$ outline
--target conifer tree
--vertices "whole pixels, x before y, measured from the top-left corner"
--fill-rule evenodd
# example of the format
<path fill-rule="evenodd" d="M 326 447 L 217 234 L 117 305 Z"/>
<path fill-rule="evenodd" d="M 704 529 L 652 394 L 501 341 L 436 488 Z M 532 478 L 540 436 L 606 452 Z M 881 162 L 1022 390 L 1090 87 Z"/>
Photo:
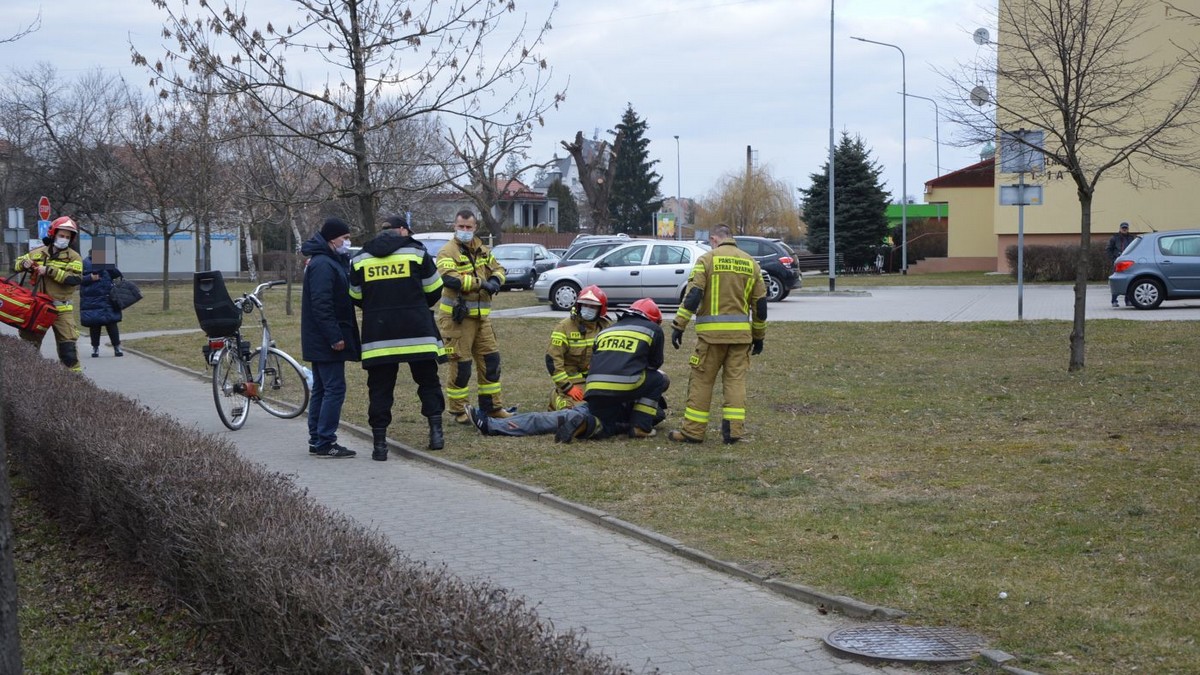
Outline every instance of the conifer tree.
<path fill-rule="evenodd" d="M 648 150 L 649 140 L 644 137 L 649 125 L 640 118 L 629 103 L 617 128 L 622 140 L 620 151 L 616 157 L 616 165 L 609 207 L 613 231 L 631 234 L 651 234 L 654 230 L 653 215 L 663 204 L 658 191 L 661 178 L 653 169 L 658 160 L 648 161 Z"/>
<path fill-rule="evenodd" d="M 570 190 L 559 180 L 555 180 L 547 190 L 547 198 L 557 199 L 558 207 L 558 232 L 578 232 L 580 218 L 578 206 Z"/>
<path fill-rule="evenodd" d="M 872 159 L 861 138 L 844 133 L 834 154 L 835 168 L 835 181 L 836 253 L 841 254 L 847 267 L 864 267 L 873 263 L 878 247 L 885 242 L 888 232 L 886 211 L 890 194 L 883 189 L 879 180 L 882 170 Z M 811 186 L 799 189 L 803 196 L 802 216 L 807 226 L 807 248 L 814 253 L 828 253 L 829 220 L 828 215 L 829 166 L 826 161 L 821 173 L 810 174 Z"/>

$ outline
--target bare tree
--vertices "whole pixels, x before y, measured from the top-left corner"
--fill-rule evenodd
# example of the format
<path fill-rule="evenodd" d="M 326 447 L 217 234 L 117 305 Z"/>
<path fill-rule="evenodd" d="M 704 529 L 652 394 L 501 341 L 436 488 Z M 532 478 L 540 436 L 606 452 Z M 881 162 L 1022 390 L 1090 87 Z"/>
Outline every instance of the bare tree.
<path fill-rule="evenodd" d="M 1080 206 L 1080 246 L 1074 290 L 1074 318 L 1070 341 L 1069 371 L 1077 371 L 1085 366 L 1085 305 L 1093 196 L 1102 177 L 1111 174 L 1134 185 L 1154 183 L 1156 167 L 1185 167 L 1193 170 L 1200 159 L 1200 146 L 1195 140 L 1200 120 L 1196 105 L 1200 90 L 1200 54 L 1195 46 L 1158 41 L 1154 33 L 1171 16 L 1149 11 L 1159 0 L 1000 0 L 998 19 L 1002 42 L 994 72 L 998 93 L 987 104 L 974 108 L 969 102 L 977 83 L 973 76 L 950 77 L 957 99 L 951 114 L 973 141 L 994 139 L 997 131 L 1038 130 L 1044 131 L 1046 163 L 1058 164 L 1074 183 Z"/>
<path fill-rule="evenodd" d="M 124 197 L 118 180 L 119 162 L 115 149 L 119 129 L 128 123 L 129 112 L 124 97 L 124 85 L 119 80 L 100 71 L 89 72 L 72 81 L 62 79 L 51 65 L 42 62 L 27 70 L 14 71 L 0 90 L 0 106 L 5 112 L 5 127 L 19 134 L 21 170 L 13 182 L 14 197 L 19 201 L 34 203 L 39 195 L 48 195 L 56 213 L 73 215 L 85 230 L 95 234 L 98 229 L 115 226 L 110 217 Z"/>
<path fill-rule="evenodd" d="M 530 146 L 531 130 L 529 126 L 516 127 L 484 121 L 470 125 L 460 136 L 451 132 L 446 139 L 453 150 L 457 163 L 447 168 L 461 168 L 458 175 L 447 172 L 447 182 L 472 201 L 486 230 L 492 234 L 495 242 L 502 242 L 502 230 L 508 219 L 508 212 L 494 208 L 503 201 L 512 199 L 513 195 L 515 176 L 529 169 L 544 167 L 546 163 L 522 164 L 521 159 Z"/>
<path fill-rule="evenodd" d="M 15 42 L 28 35 L 35 32 L 41 28 L 41 11 L 39 10 L 38 15 L 25 26 L 19 29 L 14 33 L 8 37 L 0 38 L 0 44 Z"/>
<path fill-rule="evenodd" d="M 801 233 L 799 211 L 800 207 L 793 195 L 795 191 L 793 187 L 772 175 L 769 167 L 757 167 L 747 174 L 745 170 L 736 170 L 725 174 L 714 189 L 701 204 L 697 214 L 697 225 L 702 229 L 710 229 L 717 224 L 724 223 L 732 226 L 738 234 L 755 235 L 784 238 L 793 241 L 799 240 Z"/>
<path fill-rule="evenodd" d="M 588 212 L 594 233 L 601 234 L 609 232 L 611 216 L 609 209 L 609 203 L 617 165 L 616 158 L 621 150 L 622 138 L 621 133 L 616 133 L 612 146 L 606 141 L 593 140 L 590 144 L 584 140 L 582 131 L 578 131 L 572 144 L 564 141 L 561 144 L 570 154 L 578 169 L 582 186 L 588 203 Z"/>
<path fill-rule="evenodd" d="M 185 0 L 150 0 L 166 13 L 165 32 L 175 45 L 166 47 L 165 61 L 154 62 L 154 84 L 191 89 L 195 72 L 211 83 L 205 93 L 235 96 L 263 111 L 292 135 L 310 139 L 341 155 L 351 165 L 337 196 L 357 200 L 359 227 L 369 232 L 374 231 L 379 194 L 371 150 L 370 138 L 401 122 L 435 115 L 523 127 L 561 100 L 562 94 L 548 94 L 548 64 L 535 52 L 549 27 L 548 21 L 533 30 L 515 10 L 515 0 L 453 0 L 416 5 L 385 0 L 289 0 L 297 11 L 290 19 L 277 16 L 256 28 L 245 13 L 245 2 L 224 5 L 202 2 L 189 17 Z M 308 106 L 323 109 L 325 125 L 314 128 L 294 126 L 294 109 Z M 150 61 L 134 48 L 134 63 L 150 65 Z M 316 74 L 318 83 L 304 81 L 305 72 Z M 285 60 L 290 56 L 298 57 L 296 65 Z"/>
<path fill-rule="evenodd" d="M 122 135 L 123 179 L 128 183 L 131 198 L 126 216 L 136 221 L 148 219 L 162 238 L 162 261 L 163 311 L 170 309 L 169 277 L 171 240 L 178 234 L 194 231 L 194 223 L 185 206 L 198 177 L 193 157 L 196 152 L 190 127 L 192 123 L 187 104 L 176 94 L 151 102 L 142 101 L 132 89 L 129 93 L 129 106 L 138 112 Z"/>

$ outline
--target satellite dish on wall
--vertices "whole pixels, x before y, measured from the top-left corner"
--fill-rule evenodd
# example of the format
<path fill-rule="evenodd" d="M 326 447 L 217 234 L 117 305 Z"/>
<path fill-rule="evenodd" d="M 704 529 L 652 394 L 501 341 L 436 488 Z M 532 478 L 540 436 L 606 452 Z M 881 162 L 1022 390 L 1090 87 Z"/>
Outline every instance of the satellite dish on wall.
<path fill-rule="evenodd" d="M 989 31 L 985 28 L 982 27 L 973 32 L 973 41 L 978 45 L 984 45 L 989 43 L 990 39 Z"/>
<path fill-rule="evenodd" d="M 987 88 L 980 85 L 972 89 L 970 93 L 970 100 L 973 105 L 977 106 L 982 106 L 990 100 L 990 93 Z"/>

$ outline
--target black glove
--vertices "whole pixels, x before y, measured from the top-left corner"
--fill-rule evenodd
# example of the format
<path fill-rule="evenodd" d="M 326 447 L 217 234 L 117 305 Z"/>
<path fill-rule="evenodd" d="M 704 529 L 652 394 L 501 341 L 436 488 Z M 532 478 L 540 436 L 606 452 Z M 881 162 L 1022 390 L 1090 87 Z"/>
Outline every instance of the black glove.
<path fill-rule="evenodd" d="M 752 341 L 751 355 L 758 355 L 762 353 L 764 346 L 764 339 L 757 339 Z"/>
<path fill-rule="evenodd" d="M 673 328 L 672 332 L 671 341 L 672 345 L 675 349 L 679 349 L 681 345 L 683 337 L 683 330 L 678 328 Z"/>
<path fill-rule="evenodd" d="M 482 289 L 486 291 L 491 295 L 495 295 L 499 293 L 502 285 L 497 281 L 495 277 L 491 277 L 482 284 Z"/>

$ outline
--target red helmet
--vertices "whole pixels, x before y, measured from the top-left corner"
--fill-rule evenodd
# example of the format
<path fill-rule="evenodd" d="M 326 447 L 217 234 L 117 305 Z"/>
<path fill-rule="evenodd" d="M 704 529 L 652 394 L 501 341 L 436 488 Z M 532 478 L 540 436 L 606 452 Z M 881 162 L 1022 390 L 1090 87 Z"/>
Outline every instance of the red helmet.
<path fill-rule="evenodd" d="M 657 305 L 651 298 L 643 298 L 632 303 L 626 313 L 640 315 L 641 316 L 657 324 L 661 324 L 662 320 L 662 314 Z"/>
<path fill-rule="evenodd" d="M 52 221 L 49 231 L 49 235 L 50 239 L 54 239 L 58 231 L 63 231 L 72 233 L 72 239 L 77 238 L 79 231 L 77 226 L 71 218 L 64 216 Z"/>
<path fill-rule="evenodd" d="M 606 315 L 607 311 L 607 295 L 601 288 L 595 285 L 589 285 L 581 290 L 577 296 L 574 311 L 578 315 L 579 305 L 586 305 L 594 306 L 599 308 L 598 318 Z"/>

